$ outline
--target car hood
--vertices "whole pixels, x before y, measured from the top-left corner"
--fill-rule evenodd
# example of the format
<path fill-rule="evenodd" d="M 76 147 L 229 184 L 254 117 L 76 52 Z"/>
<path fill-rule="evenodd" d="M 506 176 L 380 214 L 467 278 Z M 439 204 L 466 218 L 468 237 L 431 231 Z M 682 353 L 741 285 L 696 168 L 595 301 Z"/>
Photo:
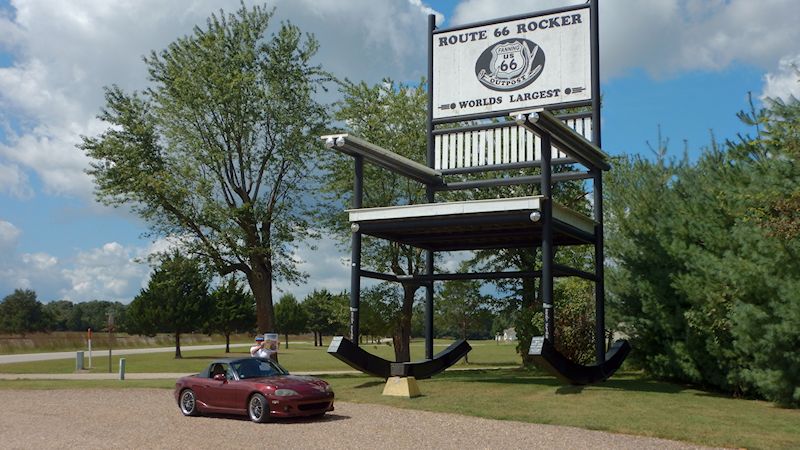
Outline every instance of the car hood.
<path fill-rule="evenodd" d="M 284 375 L 280 376 L 267 377 L 259 378 L 254 378 L 247 381 L 249 381 L 270 386 L 276 389 L 291 389 L 301 394 L 310 394 L 324 392 L 328 383 L 318 378 L 308 376 L 290 375 Z"/>

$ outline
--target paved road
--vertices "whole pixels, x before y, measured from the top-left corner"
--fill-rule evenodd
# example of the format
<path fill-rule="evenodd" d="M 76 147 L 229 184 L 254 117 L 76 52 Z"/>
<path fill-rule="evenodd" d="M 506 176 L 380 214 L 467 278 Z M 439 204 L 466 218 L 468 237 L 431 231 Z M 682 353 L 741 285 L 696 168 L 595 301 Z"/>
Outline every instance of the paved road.
<path fill-rule="evenodd" d="M 39 361 L 63 359 L 72 359 L 76 358 L 76 351 L 62 352 L 39 353 L 23 354 L 0 355 L 0 364 Z M 147 353 L 170 352 L 175 352 L 175 346 L 170 347 L 145 348 L 131 349 L 113 349 L 113 355 L 120 356 Z M 224 349 L 225 344 L 217 344 L 213 345 L 205 345 L 181 346 L 181 351 Z M 93 355 L 99 357 L 108 355 L 108 349 L 98 349 L 93 351 Z M 252 345 L 248 343 L 246 344 L 231 344 L 231 348 L 242 347 L 249 347 Z M 85 357 L 88 361 L 88 351 L 85 351 Z"/>

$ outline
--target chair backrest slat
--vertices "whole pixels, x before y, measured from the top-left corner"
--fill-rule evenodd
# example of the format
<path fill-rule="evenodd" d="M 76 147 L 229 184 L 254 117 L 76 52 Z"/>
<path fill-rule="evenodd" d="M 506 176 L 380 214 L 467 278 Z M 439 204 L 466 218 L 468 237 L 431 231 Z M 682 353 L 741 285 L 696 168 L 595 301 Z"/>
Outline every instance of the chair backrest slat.
<path fill-rule="evenodd" d="M 537 161 L 541 160 L 541 141 L 538 136 L 513 122 L 509 122 L 507 126 L 502 126 L 478 130 L 443 132 L 437 133 L 434 137 L 434 169 L 441 170 L 499 165 Z M 591 117 L 578 117 L 564 120 L 565 124 L 587 139 L 591 140 L 592 130 Z M 568 157 L 554 146 L 552 152 L 552 158 L 564 158 Z"/>

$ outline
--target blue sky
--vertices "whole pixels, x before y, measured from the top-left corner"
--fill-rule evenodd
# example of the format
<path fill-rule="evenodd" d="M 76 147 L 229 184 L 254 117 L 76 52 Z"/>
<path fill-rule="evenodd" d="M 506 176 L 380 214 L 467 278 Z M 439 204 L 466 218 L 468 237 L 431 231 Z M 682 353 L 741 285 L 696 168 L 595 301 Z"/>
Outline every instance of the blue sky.
<path fill-rule="evenodd" d="M 168 244 L 141 236 L 148 230 L 140 220 L 124 211 L 106 208 L 93 201 L 91 180 L 83 173 L 89 162 L 75 147 L 80 135 L 96 135 L 104 128 L 95 118 L 102 104 L 102 87 L 114 83 L 130 90 L 145 87 L 145 71 L 140 57 L 152 49 L 161 49 L 221 8 L 232 11 L 239 0 L 208 0 L 161 2 L 154 0 L 116 3 L 100 0 L 54 2 L 45 0 L 0 0 L 0 298 L 17 288 L 34 288 L 43 302 L 63 298 L 78 301 L 101 299 L 129 301 L 146 282 L 150 268 L 138 261 Z M 798 80 L 790 65 L 800 61 L 800 15 L 793 0 L 661 0 L 652 3 L 633 0 L 601 0 L 601 60 L 603 107 L 603 147 L 609 154 L 650 154 L 646 141 L 655 145 L 658 126 L 670 141 L 671 155 L 681 156 L 685 140 L 693 158 L 708 144 L 710 129 L 720 141 L 748 131 L 735 116 L 737 111 L 748 108 L 747 97 L 798 95 Z M 414 83 L 425 73 L 426 14 L 434 10 L 446 26 L 577 3 L 561 0 L 502 1 L 498 0 L 277 0 L 277 19 L 288 19 L 316 35 L 322 46 L 317 60 L 335 75 L 375 83 L 385 76 Z M 339 291 L 350 284 L 343 253 L 324 239 L 315 252 L 303 245 L 296 253 L 311 276 L 305 285 L 288 288 L 301 298 L 316 286 Z M 322 100 L 333 101 L 334 92 Z"/>

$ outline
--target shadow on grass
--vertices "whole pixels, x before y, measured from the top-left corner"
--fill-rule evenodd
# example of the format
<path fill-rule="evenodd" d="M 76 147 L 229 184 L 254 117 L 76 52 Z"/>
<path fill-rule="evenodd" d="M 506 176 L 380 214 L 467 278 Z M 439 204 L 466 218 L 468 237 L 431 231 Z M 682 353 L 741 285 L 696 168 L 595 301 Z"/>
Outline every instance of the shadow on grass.
<path fill-rule="evenodd" d="M 693 387 L 647 378 L 636 372 L 628 372 L 620 373 L 604 382 L 586 386 L 564 385 L 555 378 L 538 370 L 516 369 L 484 371 L 479 370 L 467 372 L 447 372 L 441 377 L 453 382 L 508 384 L 513 385 L 527 384 L 548 387 L 556 387 L 556 394 L 569 395 L 581 394 L 588 388 L 610 389 L 631 392 L 642 392 L 671 394 L 683 392 Z M 725 398 L 725 394 L 698 390 L 697 395 Z"/>
<path fill-rule="evenodd" d="M 385 384 L 385 382 L 381 380 L 377 380 L 373 381 L 370 381 L 354 386 L 354 388 L 359 389 L 368 388 L 377 386 Z"/>
<path fill-rule="evenodd" d="M 564 385 L 556 389 L 556 394 L 562 395 L 581 394 L 586 386 L 568 385 Z"/>

